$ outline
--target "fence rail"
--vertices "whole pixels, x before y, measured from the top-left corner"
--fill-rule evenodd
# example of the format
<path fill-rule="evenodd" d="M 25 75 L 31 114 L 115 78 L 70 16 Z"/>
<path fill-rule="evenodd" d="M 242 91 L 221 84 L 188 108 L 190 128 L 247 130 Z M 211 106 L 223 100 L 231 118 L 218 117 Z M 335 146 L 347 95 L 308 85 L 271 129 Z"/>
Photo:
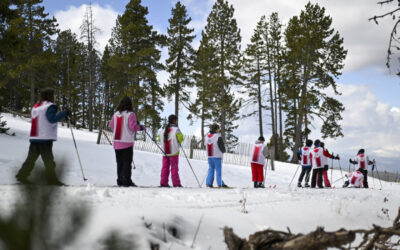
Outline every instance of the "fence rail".
<path fill-rule="evenodd" d="M 230 151 L 232 152 L 225 153 L 223 157 L 223 162 L 229 164 L 247 166 L 250 162 L 250 156 L 253 145 L 249 143 L 237 143 L 239 144 Z M 207 160 L 208 158 L 205 149 L 200 147 L 200 139 L 193 136 L 185 136 L 183 141 L 181 145 L 187 154 L 190 159 L 203 160 Z M 135 150 L 161 154 L 162 153 L 158 147 L 146 133 L 142 132 L 137 132 L 134 147 Z M 98 144 L 103 144 L 112 145 L 112 132 L 108 130 L 100 130 L 99 133 Z M 152 134 L 150 130 L 149 134 Z"/>

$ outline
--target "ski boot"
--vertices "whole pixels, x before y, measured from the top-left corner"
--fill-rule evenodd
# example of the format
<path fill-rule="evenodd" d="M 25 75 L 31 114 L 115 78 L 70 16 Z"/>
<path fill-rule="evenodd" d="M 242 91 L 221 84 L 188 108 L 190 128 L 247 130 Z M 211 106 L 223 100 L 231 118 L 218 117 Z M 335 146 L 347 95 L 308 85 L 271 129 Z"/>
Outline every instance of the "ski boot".
<path fill-rule="evenodd" d="M 265 188 L 264 184 L 261 182 L 258 183 L 258 188 Z"/>
<path fill-rule="evenodd" d="M 254 188 L 258 188 L 258 184 L 255 180 L 254 184 Z"/>
<path fill-rule="evenodd" d="M 310 186 L 307 182 L 305 185 L 306 188 L 309 188 Z"/>
<path fill-rule="evenodd" d="M 302 188 L 303 187 L 300 182 L 297 184 L 297 187 Z"/>

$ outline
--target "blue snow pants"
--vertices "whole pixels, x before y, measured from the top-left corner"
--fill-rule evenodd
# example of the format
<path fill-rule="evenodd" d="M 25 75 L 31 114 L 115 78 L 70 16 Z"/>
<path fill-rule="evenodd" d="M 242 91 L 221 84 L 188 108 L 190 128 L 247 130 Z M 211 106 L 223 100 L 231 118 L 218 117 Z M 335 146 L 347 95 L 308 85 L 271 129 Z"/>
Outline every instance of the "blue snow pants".
<path fill-rule="evenodd" d="M 208 174 L 206 181 L 206 185 L 208 186 L 212 186 L 213 185 L 214 177 L 214 172 L 216 172 L 216 176 L 217 184 L 220 188 L 223 184 L 222 178 L 221 176 L 222 158 L 208 158 L 209 167 Z"/>

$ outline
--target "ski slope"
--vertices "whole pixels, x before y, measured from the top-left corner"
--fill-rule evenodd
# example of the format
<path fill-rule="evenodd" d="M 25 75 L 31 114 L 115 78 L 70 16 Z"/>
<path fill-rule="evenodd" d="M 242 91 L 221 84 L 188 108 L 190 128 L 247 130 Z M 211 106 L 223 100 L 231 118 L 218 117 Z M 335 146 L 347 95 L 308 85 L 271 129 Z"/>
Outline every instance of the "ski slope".
<path fill-rule="evenodd" d="M 160 244 L 161 249 L 190 249 L 199 220 L 203 216 L 198 235 L 194 243 L 194 249 L 226 249 L 221 228 L 226 225 L 232 227 L 240 237 L 245 237 L 254 232 L 268 228 L 287 230 L 288 226 L 293 233 L 314 231 L 317 226 L 323 226 L 327 230 L 336 230 L 343 227 L 348 229 L 363 228 L 371 228 L 373 224 L 390 227 L 400 205 L 400 184 L 382 182 L 383 187 L 381 191 L 379 181 L 369 178 L 371 189 L 341 189 L 342 180 L 337 181 L 332 189 L 304 189 L 295 187 L 300 170 L 290 189 L 288 185 L 298 165 L 276 162 L 276 171 L 267 170 L 266 187 L 276 185 L 276 188 L 252 189 L 250 166 L 223 165 L 223 178 L 225 183 L 236 188 L 232 189 L 219 189 L 199 188 L 185 159 L 181 157 L 179 166 L 182 185 L 188 188 L 123 188 L 115 187 L 116 171 L 115 155 L 112 147 L 108 145 L 96 145 L 97 134 L 82 130 L 74 130 L 76 139 L 87 181 L 83 181 L 70 130 L 60 126 L 58 132 L 59 140 L 54 143 L 53 149 L 56 160 L 66 162 L 66 172 L 62 179 L 70 187 L 59 187 L 60 199 L 54 206 L 58 206 L 60 223 L 64 218 L 62 212 L 67 203 L 81 201 L 91 210 L 87 225 L 81 234 L 69 249 L 99 249 L 99 240 L 111 230 L 118 230 L 134 240 L 138 245 L 138 249 L 150 249 L 149 241 Z M 4 117 L 15 136 L 0 134 L 0 212 L 5 213 L 11 209 L 12 205 L 18 198 L 18 186 L 12 184 L 16 182 L 14 177 L 28 153 L 30 123 L 26 119 L 16 118 L 4 113 Z M 162 155 L 135 151 L 134 158 L 136 168 L 133 172 L 133 181 L 139 186 L 159 186 Z M 200 181 L 204 181 L 208 168 L 207 162 L 191 160 L 192 165 Z M 163 241 L 164 235 L 163 226 L 176 225 L 179 235 L 179 239 L 174 238 L 169 232 L 165 233 L 167 243 Z M 333 170 L 333 181 L 342 177 L 340 171 Z M 246 201 L 245 209 L 248 213 L 241 212 L 244 197 Z M 145 227 L 145 223 L 152 224 L 151 228 Z M 383 213 L 383 209 L 388 209 L 388 214 Z M 384 202 L 385 196 L 388 201 Z"/>

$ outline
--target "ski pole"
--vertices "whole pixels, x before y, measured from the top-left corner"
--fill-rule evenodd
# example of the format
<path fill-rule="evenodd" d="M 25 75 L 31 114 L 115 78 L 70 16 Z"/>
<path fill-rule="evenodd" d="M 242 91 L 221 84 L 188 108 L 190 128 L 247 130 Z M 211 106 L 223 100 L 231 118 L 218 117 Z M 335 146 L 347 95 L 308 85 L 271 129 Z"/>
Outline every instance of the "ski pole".
<path fill-rule="evenodd" d="M 333 181 L 333 157 L 331 160 L 331 184 Z"/>
<path fill-rule="evenodd" d="M 269 158 L 268 157 L 266 163 L 265 167 L 264 176 L 263 184 L 265 187 L 265 181 L 267 172 L 268 162 Z"/>
<path fill-rule="evenodd" d="M 68 119 L 68 125 L 70 128 L 70 129 L 72 136 L 73 140 L 77 155 L 80 166 L 81 172 L 82 172 L 83 180 L 86 181 L 88 180 L 86 179 L 84 174 L 82 165 L 79 154 L 76 142 L 74 135 L 73 130 L 70 124 L 70 122 Z"/>
<path fill-rule="evenodd" d="M 342 177 L 338 179 L 333 182 L 332 184 L 335 183 L 340 180 L 344 179 L 346 177 Z"/>
<path fill-rule="evenodd" d="M 373 164 L 372 171 L 373 185 L 375 189 L 374 176 L 374 166 Z"/>
<path fill-rule="evenodd" d="M 181 144 L 178 143 L 183 152 L 186 159 L 193 173 L 198 184 L 200 188 L 202 187 L 198 179 L 196 174 L 195 173 L 193 168 L 192 165 L 191 165 L 189 160 L 184 149 Z"/>
<path fill-rule="evenodd" d="M 300 164 L 299 164 L 294 175 L 293 176 L 291 181 L 289 185 L 289 187 L 290 187 L 295 177 L 300 166 Z"/>
<path fill-rule="evenodd" d="M 341 166 L 340 160 L 338 160 L 339 164 L 340 171 L 341 173 L 342 179 L 344 178 L 343 175 L 342 169 Z M 344 184 L 344 180 L 343 180 L 343 184 Z"/>

